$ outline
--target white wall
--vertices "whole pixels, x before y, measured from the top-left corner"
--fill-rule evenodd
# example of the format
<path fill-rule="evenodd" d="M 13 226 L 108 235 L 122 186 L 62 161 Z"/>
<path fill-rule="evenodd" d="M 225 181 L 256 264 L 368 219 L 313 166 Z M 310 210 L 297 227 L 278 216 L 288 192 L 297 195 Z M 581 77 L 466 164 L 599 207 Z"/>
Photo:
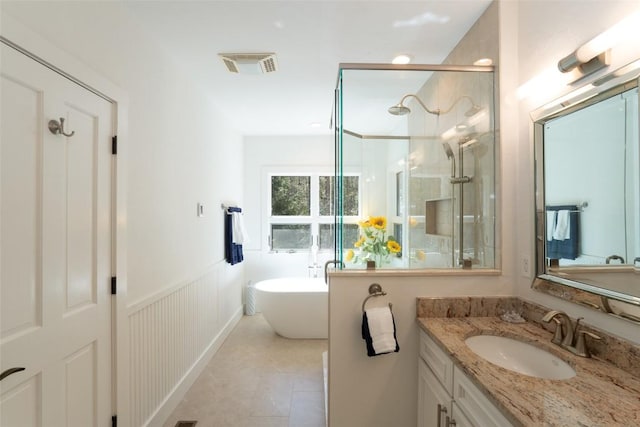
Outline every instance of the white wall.
<path fill-rule="evenodd" d="M 497 201 L 501 210 L 502 238 L 497 248 L 502 257 L 502 271 L 480 271 L 464 272 L 452 270 L 427 274 L 416 272 L 403 273 L 393 272 L 344 272 L 333 275 L 330 280 L 329 417 L 330 426 L 365 425 L 372 427 L 403 426 L 416 426 L 417 399 L 418 330 L 416 324 L 416 296 L 465 296 L 477 295 L 506 296 L 515 294 L 514 285 L 516 281 L 514 232 L 516 221 L 513 215 L 516 191 L 515 182 L 515 163 L 503 160 Z M 368 359 L 360 331 L 362 302 L 367 295 L 368 285 L 378 282 L 388 294 L 385 298 L 374 298 L 373 304 L 393 303 L 393 309 L 401 352 Z M 481 19 L 459 44 L 451 56 L 457 64 L 473 62 L 479 56 L 492 58 L 497 65 L 497 34 L 493 25 L 497 25 L 497 6 L 489 7 Z M 516 144 L 501 140 L 501 158 L 515 158 Z"/>
<path fill-rule="evenodd" d="M 557 62 L 583 44 L 640 8 L 637 1 L 580 2 L 579 7 L 572 1 L 530 1 L 510 2 L 506 1 L 501 3 L 501 101 L 503 114 L 502 144 L 511 147 L 511 155 L 507 157 L 503 146 L 503 173 L 507 167 L 512 169 L 506 178 L 515 181 L 517 191 L 512 205 L 515 216 L 511 227 L 505 227 L 503 231 L 512 235 L 517 253 L 515 262 L 519 267 L 523 260 L 534 260 L 534 190 L 533 147 L 529 112 L 573 89 L 566 82 L 566 76 L 557 71 Z M 573 317 L 585 317 L 585 322 L 609 331 L 634 342 L 640 342 L 637 325 L 530 290 L 533 272 L 529 274 L 518 274 L 515 278 L 517 283 L 516 294 L 526 299 L 552 308 L 564 310 Z M 610 71 L 640 57 L 640 45 L 636 39 L 620 45 L 613 51 Z M 607 71 L 603 71 L 579 84 L 587 83 Z"/>
<path fill-rule="evenodd" d="M 499 276 L 427 276 L 423 277 L 391 275 L 346 276 L 343 272 L 331 277 L 330 286 L 330 426 L 366 424 L 370 426 L 415 425 L 416 403 L 417 329 L 414 322 L 416 313 L 415 296 L 496 295 L 516 295 L 548 307 L 566 311 L 573 317 L 584 316 L 586 322 L 634 342 L 638 342 L 638 326 L 532 290 L 534 249 L 533 146 L 530 137 L 530 111 L 568 91 L 569 87 L 552 79 L 528 92 L 528 98 L 518 98 L 526 91 L 518 89 L 535 76 L 560 74 L 556 66 L 557 61 L 583 43 L 615 23 L 628 13 L 632 4 L 638 9 L 637 2 L 574 2 L 502 1 L 500 5 L 499 39 L 500 59 L 498 66 L 500 93 L 500 159 L 498 202 L 500 206 L 499 247 L 503 265 Z M 389 294 L 375 303 L 392 302 L 397 323 L 400 353 L 368 359 L 359 333 L 362 300 L 367 296 L 367 287 L 373 282 L 379 282 Z M 625 63 L 634 55 L 626 50 L 626 59 L 618 55 L 619 66 Z M 525 271 L 522 261 L 527 258 L 529 271 Z"/>
<path fill-rule="evenodd" d="M 187 72 L 172 60 L 150 34 L 145 34 L 120 4 L 113 2 L 12 2 L 2 2 L 2 35 L 42 57 L 64 70 L 78 63 L 98 76 L 121 90 L 128 99 L 126 134 L 119 149 L 120 172 L 126 174 L 126 185 L 119 189 L 126 196 L 126 213 L 118 217 L 119 226 L 127 231 L 126 252 L 127 277 L 120 277 L 121 286 L 117 301 L 126 307 L 124 319 L 118 326 L 118 411 L 122 425 L 141 425 L 147 422 L 160 423 L 182 396 L 186 384 L 195 379 L 194 372 L 203 367 L 202 361 L 211 356 L 240 315 L 244 264 L 230 266 L 224 262 L 222 203 L 243 205 L 243 148 L 241 134 L 227 125 L 222 114 L 213 107 L 213 94 L 203 91 Z M 176 331 L 172 351 L 179 351 L 180 368 L 158 362 L 148 366 L 141 355 L 129 351 L 127 335 L 142 336 L 154 350 L 169 338 L 165 334 L 152 332 L 159 325 L 171 325 Z M 167 378 L 165 373 L 174 372 L 173 382 L 165 383 L 160 391 L 152 389 L 150 380 L 127 402 L 129 377 L 124 372 L 139 373 L 135 366 L 147 366 L 145 372 L 152 378 Z M 153 321 L 136 326 L 135 316 L 152 306 L 168 307 L 171 301 L 181 301 L 180 310 L 159 310 Z M 45 50 L 39 50 L 35 39 L 41 39 L 65 52 L 65 60 L 58 62 Z M 180 300 L 182 294 L 194 295 L 201 288 L 207 288 L 211 307 L 202 307 L 203 299 Z M 8 22 L 16 23 L 15 28 L 27 27 L 30 31 L 8 33 Z M 205 205 L 205 217 L 196 216 L 197 202 Z M 144 409 L 128 413 L 127 407 Z M 145 402 L 133 401 L 139 397 Z"/>
<path fill-rule="evenodd" d="M 197 271 L 203 271 L 214 262 L 223 258 L 221 201 L 242 202 L 243 180 L 242 161 L 243 151 L 241 135 L 227 125 L 221 113 L 213 107 L 213 94 L 203 91 L 187 72 L 174 62 L 150 34 L 143 32 L 126 9 L 109 2 L 87 3 L 77 2 L 3 2 L 3 11 L 77 58 L 122 89 L 129 97 L 128 155 L 127 222 L 129 233 L 128 251 L 129 299 L 133 302 L 192 276 Z M 204 219 L 196 216 L 197 202 L 203 202 L 207 211 Z M 64 21 L 67 25 L 47 24 Z"/>
<path fill-rule="evenodd" d="M 500 276 L 481 276 L 474 274 L 463 277 L 452 271 L 438 275 L 400 275 L 396 273 L 383 273 L 353 272 L 332 274 L 329 285 L 329 305 L 330 309 L 329 328 L 329 423 L 331 427 L 353 426 L 386 427 L 392 426 L 411 427 L 416 425 L 417 407 L 418 328 L 416 322 L 416 296 L 489 295 L 506 295 L 511 292 Z M 367 303 L 367 307 L 383 306 L 392 302 L 398 342 L 400 352 L 368 358 L 364 341 L 361 336 L 362 302 L 368 295 L 368 287 L 373 283 L 379 283 L 388 295 L 371 299 Z"/>
<path fill-rule="evenodd" d="M 332 173 L 334 169 L 334 143 L 332 134 L 312 136 L 248 136 L 244 138 L 244 189 L 245 203 L 243 210 L 246 229 L 251 241 L 244 246 L 246 263 L 245 281 L 255 282 L 271 278 L 296 276 L 305 278 L 308 274 L 309 253 L 268 253 L 268 231 L 263 221 L 264 216 L 268 214 L 266 202 L 267 172 L 268 168 L 291 167 L 302 172 L 324 168 Z M 327 260 L 333 258 L 333 253 L 319 253 L 318 262 L 323 264 Z"/>

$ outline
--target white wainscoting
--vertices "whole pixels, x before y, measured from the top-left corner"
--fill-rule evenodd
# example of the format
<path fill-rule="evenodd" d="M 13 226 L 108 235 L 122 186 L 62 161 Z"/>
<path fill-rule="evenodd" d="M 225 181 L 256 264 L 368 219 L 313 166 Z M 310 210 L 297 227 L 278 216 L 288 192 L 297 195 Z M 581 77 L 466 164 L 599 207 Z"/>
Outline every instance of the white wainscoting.
<path fill-rule="evenodd" d="M 241 266 L 231 266 L 222 261 L 210 267 L 204 274 L 136 304 L 129 309 L 130 362 L 130 426 L 161 425 L 174 409 L 210 359 L 242 316 L 242 303 L 241 299 L 243 272 Z"/>

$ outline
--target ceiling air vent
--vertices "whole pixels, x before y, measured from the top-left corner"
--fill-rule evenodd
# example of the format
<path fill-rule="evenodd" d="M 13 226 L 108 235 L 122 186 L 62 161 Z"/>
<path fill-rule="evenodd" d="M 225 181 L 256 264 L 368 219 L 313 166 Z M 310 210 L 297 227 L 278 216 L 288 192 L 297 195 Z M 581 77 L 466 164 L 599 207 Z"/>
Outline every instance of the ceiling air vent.
<path fill-rule="evenodd" d="M 277 63 L 275 53 L 220 53 L 219 55 L 228 70 L 233 73 L 241 73 L 254 74 L 269 73 L 277 71 Z"/>

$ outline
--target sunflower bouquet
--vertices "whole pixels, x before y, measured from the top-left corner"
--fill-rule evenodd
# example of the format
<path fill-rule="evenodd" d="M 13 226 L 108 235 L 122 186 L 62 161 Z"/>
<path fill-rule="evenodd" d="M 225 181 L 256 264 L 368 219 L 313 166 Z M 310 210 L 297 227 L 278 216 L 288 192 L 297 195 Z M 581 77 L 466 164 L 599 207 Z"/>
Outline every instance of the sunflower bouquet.
<path fill-rule="evenodd" d="M 360 263 L 365 263 L 368 261 L 375 261 L 379 267 L 384 262 L 388 262 L 391 256 L 397 257 L 401 250 L 401 245 L 397 242 L 393 236 L 386 236 L 387 220 L 385 217 L 379 217 L 370 217 L 366 220 L 359 222 L 360 232 L 360 238 L 354 245 L 354 249 L 350 249 L 346 252 L 345 259 L 347 262 Z"/>

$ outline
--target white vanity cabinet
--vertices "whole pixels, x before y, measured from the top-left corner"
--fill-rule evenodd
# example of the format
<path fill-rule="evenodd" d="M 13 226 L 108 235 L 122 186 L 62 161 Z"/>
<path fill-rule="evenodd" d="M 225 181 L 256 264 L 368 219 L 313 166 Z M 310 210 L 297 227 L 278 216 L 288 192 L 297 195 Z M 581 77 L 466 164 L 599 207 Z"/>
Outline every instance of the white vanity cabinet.
<path fill-rule="evenodd" d="M 426 333 L 420 330 L 419 357 L 418 370 L 419 376 L 418 385 L 418 427 L 457 427 L 512 426 L 509 422 L 500 412 L 466 376 L 463 372 L 454 366 L 453 362 Z"/>

